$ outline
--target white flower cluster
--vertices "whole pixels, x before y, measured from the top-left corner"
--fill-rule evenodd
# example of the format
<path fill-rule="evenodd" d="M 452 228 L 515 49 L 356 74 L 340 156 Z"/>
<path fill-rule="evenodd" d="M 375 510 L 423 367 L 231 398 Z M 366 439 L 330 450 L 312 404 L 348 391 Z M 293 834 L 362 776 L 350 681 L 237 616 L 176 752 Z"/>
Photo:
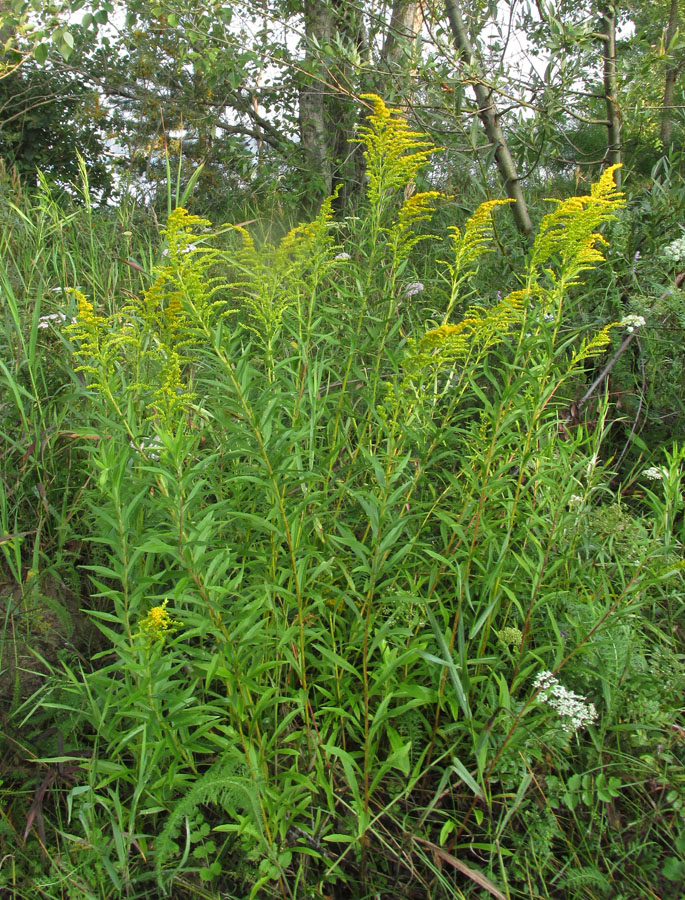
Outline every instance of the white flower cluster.
<path fill-rule="evenodd" d="M 159 452 L 162 448 L 161 442 L 155 438 L 148 440 L 144 439 L 140 439 L 137 446 L 133 441 L 129 441 L 130 446 L 138 453 L 142 451 L 152 460 L 159 460 Z"/>
<path fill-rule="evenodd" d="M 685 259 L 685 234 L 679 238 L 675 240 L 665 247 L 662 252 L 665 258 L 674 262 L 678 262 Z"/>
<path fill-rule="evenodd" d="M 196 244 L 191 243 L 184 248 L 180 250 L 181 255 L 185 255 L 198 249 Z M 169 256 L 169 248 L 164 248 L 161 253 L 161 257 L 165 258 Z"/>
<path fill-rule="evenodd" d="M 591 724 L 597 720 L 598 714 L 594 704 L 588 703 L 585 697 L 580 696 L 564 687 L 550 671 L 541 671 L 534 680 L 534 689 L 538 692 L 537 701 L 546 703 L 554 709 L 562 719 L 562 727 L 569 733 L 575 732 Z"/>
<path fill-rule="evenodd" d="M 643 475 L 647 478 L 651 480 L 662 480 L 666 470 L 662 467 L 653 466 L 643 471 Z"/>
<path fill-rule="evenodd" d="M 628 315 L 621 320 L 620 325 L 626 327 L 629 333 L 634 333 L 635 328 L 644 327 L 646 319 L 640 315 Z"/>
<path fill-rule="evenodd" d="M 62 312 L 55 312 L 57 313 L 48 314 L 39 318 L 37 326 L 40 329 L 47 329 L 51 322 L 63 324 L 67 321 L 67 316 Z M 76 319 L 73 318 L 69 320 L 71 325 L 76 323 Z"/>
<path fill-rule="evenodd" d="M 342 252 L 333 257 L 337 260 L 348 260 L 351 258 L 349 253 L 345 252 Z"/>
<path fill-rule="evenodd" d="M 568 501 L 568 505 L 571 507 L 578 507 L 583 505 L 584 501 L 584 497 L 580 495 L 572 494 Z"/>
<path fill-rule="evenodd" d="M 424 289 L 424 284 L 420 282 L 411 282 L 406 285 L 405 290 L 405 296 L 409 298 L 423 291 Z"/>

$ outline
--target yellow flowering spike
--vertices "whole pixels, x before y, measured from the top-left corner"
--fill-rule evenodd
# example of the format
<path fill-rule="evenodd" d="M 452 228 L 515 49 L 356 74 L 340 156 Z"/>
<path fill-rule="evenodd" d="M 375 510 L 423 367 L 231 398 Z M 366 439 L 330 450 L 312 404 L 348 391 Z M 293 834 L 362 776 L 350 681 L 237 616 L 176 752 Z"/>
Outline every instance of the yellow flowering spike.
<path fill-rule="evenodd" d="M 621 166 L 621 164 L 616 164 L 607 168 L 600 177 L 599 181 L 591 186 L 591 198 L 606 202 L 615 202 L 622 204 L 624 200 L 624 194 L 616 188 L 615 177 L 615 173 Z"/>
<path fill-rule="evenodd" d="M 170 257 L 174 259 L 185 252 L 192 252 L 197 249 L 194 243 L 199 237 L 198 230 L 211 227 L 211 222 L 206 219 L 190 214 L 182 207 L 178 207 L 168 216 L 167 227 L 161 231 L 166 236 Z"/>
<path fill-rule="evenodd" d="M 362 99 L 370 100 L 374 110 L 367 118 L 368 125 L 359 127 L 359 137 L 352 140 L 363 145 L 369 182 L 368 195 L 372 207 L 379 206 L 388 193 L 403 188 L 412 181 L 428 163 L 431 156 L 437 149 L 427 138 L 427 133 L 412 131 L 399 110 L 387 107 L 382 99 L 374 94 L 363 94 Z"/>
<path fill-rule="evenodd" d="M 458 276 L 465 269 L 473 264 L 477 259 L 490 250 L 494 234 L 494 222 L 492 213 L 496 207 L 506 205 L 514 201 L 507 199 L 497 199 L 483 202 L 467 221 L 462 232 L 457 226 L 452 226 L 449 230 L 453 233 L 454 255 L 454 263 L 449 267 L 453 274 Z"/>
<path fill-rule="evenodd" d="M 103 389 L 113 372 L 117 345 L 123 341 L 122 336 L 112 335 L 110 328 L 110 320 L 95 313 L 93 304 L 78 289 L 70 289 L 70 293 L 75 297 L 78 303 L 78 310 L 74 323 L 66 327 L 65 331 L 78 346 L 78 353 L 81 361 L 74 371 L 85 373 L 93 379 L 88 385 L 88 389 Z"/>
<path fill-rule="evenodd" d="M 333 243 L 331 228 L 333 213 L 332 205 L 337 192 L 324 201 L 318 215 L 313 221 L 297 225 L 286 234 L 277 247 L 267 244 L 258 249 L 247 232 L 237 227 L 243 243 L 235 254 L 237 279 L 229 286 L 247 316 L 240 326 L 252 333 L 266 352 L 267 365 L 271 366 L 274 341 L 285 317 L 291 312 L 298 309 L 306 296 L 311 296 L 312 286 L 318 280 L 321 267 L 325 265 L 329 249 Z"/>
<path fill-rule="evenodd" d="M 455 357 L 462 355 L 467 351 L 470 339 L 480 322 L 479 318 L 471 317 L 463 320 L 457 324 L 444 324 L 425 333 L 418 343 L 418 349 L 420 353 L 427 353 L 436 351 L 441 354 L 447 352 L 450 356 Z"/>
<path fill-rule="evenodd" d="M 450 274 L 451 286 L 450 297 L 444 319 L 447 322 L 459 295 L 459 289 L 466 278 L 473 274 L 474 264 L 482 256 L 491 250 L 494 233 L 493 209 L 505 205 L 513 201 L 505 199 L 487 201 L 481 204 L 467 221 L 462 232 L 457 226 L 450 227 L 454 250 L 453 262 L 441 260 L 442 264 L 446 266 Z"/>
<path fill-rule="evenodd" d="M 148 405 L 150 412 L 149 417 L 155 420 L 159 420 L 171 427 L 176 420 L 176 414 L 183 412 L 196 397 L 186 386 L 181 375 L 181 360 L 178 353 L 172 349 L 167 348 L 166 353 L 162 355 L 160 369 L 157 376 L 160 385 L 153 391 L 151 400 Z"/>
<path fill-rule="evenodd" d="M 318 215 L 312 222 L 299 224 L 289 231 L 282 240 L 276 252 L 276 262 L 282 265 L 286 265 L 295 260 L 306 258 L 308 263 L 312 258 L 308 255 L 318 248 L 322 248 L 331 242 L 330 227 L 333 216 L 332 204 L 337 196 L 339 189 L 337 187 L 333 194 L 324 200 Z"/>
<path fill-rule="evenodd" d="M 624 203 L 623 194 L 617 190 L 614 180 L 614 172 L 618 166 L 612 166 L 605 171 L 598 182 L 592 186 L 590 195 L 572 197 L 562 201 L 554 199 L 548 201 L 556 204 L 556 208 L 543 218 L 534 244 L 531 262 L 531 272 L 536 273 L 545 272 L 555 281 L 563 280 L 567 285 L 582 271 L 591 267 L 604 258 L 599 245 L 606 243 L 597 230 L 601 225 L 615 217 L 615 213 Z M 553 258 L 557 260 L 558 275 L 548 264 Z"/>
<path fill-rule="evenodd" d="M 93 304 L 88 301 L 83 293 L 75 289 L 71 289 L 70 293 L 75 297 L 78 303 L 78 311 L 75 322 L 64 330 L 75 340 L 79 342 L 83 353 L 95 357 L 99 355 L 100 338 L 103 330 L 104 320 L 99 316 L 95 314 Z"/>
<path fill-rule="evenodd" d="M 436 328 L 429 330 L 417 341 L 410 345 L 410 351 L 403 365 L 410 377 L 414 378 L 424 369 L 428 368 L 432 371 L 447 366 L 452 366 L 454 362 L 467 356 L 473 351 L 482 354 L 498 343 L 505 339 L 512 325 L 517 324 L 521 321 L 525 291 L 513 292 L 490 309 L 474 306 L 469 309 L 469 315 L 460 322 L 455 324 L 444 323 Z"/>
<path fill-rule="evenodd" d="M 603 355 L 610 343 L 610 333 L 611 329 L 618 326 L 620 322 L 614 322 L 602 328 L 599 332 L 589 339 L 585 340 L 578 351 L 574 354 L 571 365 L 575 366 L 584 360 L 591 357 Z"/>
<path fill-rule="evenodd" d="M 167 240 L 167 250 L 163 252 L 164 263 L 153 267 L 154 281 L 141 297 L 132 298 L 122 311 L 131 318 L 125 333 L 129 346 L 145 356 L 145 366 L 138 370 L 146 375 L 139 381 L 128 385 L 126 389 L 144 394 L 149 418 L 160 418 L 173 430 L 175 423 L 194 398 L 183 378 L 191 355 L 188 349 L 200 346 L 205 342 L 207 333 L 216 323 L 236 311 L 229 308 L 227 299 L 218 299 L 216 294 L 226 292 L 229 286 L 222 277 L 211 277 L 211 269 L 218 264 L 219 251 L 210 246 L 198 246 L 214 236 L 206 231 L 210 222 L 179 207 L 170 214 L 163 233 Z"/>
<path fill-rule="evenodd" d="M 414 246 L 421 241 L 433 237 L 433 235 L 415 235 L 414 230 L 419 221 L 431 220 L 434 210 L 434 203 L 444 195 L 437 191 L 415 193 L 405 201 L 399 211 L 396 222 L 391 228 L 387 229 L 389 240 L 394 249 L 397 260 L 406 259 Z"/>

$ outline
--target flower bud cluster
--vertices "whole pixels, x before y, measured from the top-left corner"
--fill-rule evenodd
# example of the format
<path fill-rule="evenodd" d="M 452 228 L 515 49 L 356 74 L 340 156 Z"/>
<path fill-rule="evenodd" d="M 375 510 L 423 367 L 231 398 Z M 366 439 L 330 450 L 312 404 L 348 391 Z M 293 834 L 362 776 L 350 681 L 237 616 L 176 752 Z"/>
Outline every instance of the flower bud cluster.
<path fill-rule="evenodd" d="M 523 641 L 523 634 L 519 628 L 513 627 L 506 627 L 497 633 L 500 641 L 505 645 L 519 650 Z"/>

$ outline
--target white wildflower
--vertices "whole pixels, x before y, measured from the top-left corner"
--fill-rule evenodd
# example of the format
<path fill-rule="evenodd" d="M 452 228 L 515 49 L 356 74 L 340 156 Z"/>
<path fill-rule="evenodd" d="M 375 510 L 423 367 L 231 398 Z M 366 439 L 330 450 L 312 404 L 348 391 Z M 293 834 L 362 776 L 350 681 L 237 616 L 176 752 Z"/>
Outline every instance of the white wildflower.
<path fill-rule="evenodd" d="M 640 315 L 629 315 L 624 317 L 619 324 L 627 328 L 628 333 L 633 333 L 636 328 L 643 327 L 646 321 L 644 317 Z"/>
<path fill-rule="evenodd" d="M 667 259 L 674 262 L 678 262 L 685 259 L 685 234 L 679 238 L 673 241 L 663 249 L 662 254 Z"/>
<path fill-rule="evenodd" d="M 351 257 L 349 253 L 345 252 L 342 252 L 333 257 L 337 260 L 349 260 Z"/>
<path fill-rule="evenodd" d="M 405 287 L 405 296 L 409 298 L 423 291 L 424 289 L 424 284 L 418 281 L 408 283 Z"/>
<path fill-rule="evenodd" d="M 51 323 L 60 324 L 67 322 L 67 317 L 62 311 L 49 314 L 47 314 L 39 318 L 37 326 L 40 329 L 47 329 Z M 75 324 L 76 320 L 73 318 L 69 320 L 70 324 Z"/>
<path fill-rule="evenodd" d="M 153 460 L 159 460 L 159 452 L 162 448 L 161 442 L 155 438 L 149 440 L 143 439 L 139 440 L 137 445 L 132 440 L 128 443 L 137 453 L 142 452 Z"/>
<path fill-rule="evenodd" d="M 564 687 L 550 671 L 543 671 L 538 674 L 533 683 L 534 689 L 538 692 L 537 697 L 538 702 L 545 703 L 553 708 L 561 718 L 563 729 L 569 733 L 575 732 L 591 724 L 597 720 L 598 714 L 594 704 L 588 703 L 585 697 L 578 695 Z"/>
<path fill-rule="evenodd" d="M 549 322 L 555 321 L 556 316 L 552 313 L 545 313 L 544 316 L 544 321 Z"/>
<path fill-rule="evenodd" d="M 582 495 L 572 494 L 568 501 L 568 505 L 571 507 L 576 507 L 580 506 L 584 503 L 584 499 Z"/>
<path fill-rule="evenodd" d="M 650 480 L 661 480 L 663 477 L 666 471 L 663 467 L 653 466 L 643 471 L 643 475 Z"/>
<path fill-rule="evenodd" d="M 596 467 L 598 463 L 598 457 L 595 453 L 591 459 L 590 459 L 586 468 L 586 476 L 589 480 L 591 478 Z"/>

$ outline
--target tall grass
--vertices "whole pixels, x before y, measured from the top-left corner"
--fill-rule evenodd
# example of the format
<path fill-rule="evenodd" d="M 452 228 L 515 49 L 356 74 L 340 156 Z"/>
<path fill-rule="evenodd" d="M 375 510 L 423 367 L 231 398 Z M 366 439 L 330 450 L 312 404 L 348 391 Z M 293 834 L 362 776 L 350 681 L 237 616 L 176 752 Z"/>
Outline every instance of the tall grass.
<path fill-rule="evenodd" d="M 442 265 L 415 278 L 416 245 L 425 240 L 438 193 L 413 191 L 414 179 L 428 164 L 432 147 L 375 97 L 374 111 L 361 135 L 370 179 L 366 206 L 358 219 L 335 223 L 329 200 L 313 222 L 294 228 L 277 246 L 257 246 L 243 227 L 218 228 L 179 207 L 171 212 L 159 251 L 138 247 L 140 269 L 114 264 L 122 225 L 98 226 L 87 202 L 70 216 L 41 194 L 41 297 L 46 302 L 55 277 L 65 323 L 38 335 L 42 304 L 27 321 L 27 260 L 11 262 L 5 279 L 16 286 L 6 331 L 20 361 L 6 375 L 14 400 L 4 412 L 33 428 L 54 422 L 50 461 L 54 490 L 74 500 L 52 516 L 50 528 L 77 540 L 90 591 L 84 600 L 102 636 L 102 648 L 85 667 L 65 656 L 39 696 L 12 710 L 13 735 L 52 716 L 65 737 L 36 740 L 54 797 L 35 794 L 28 823 L 42 823 L 44 860 L 32 859 L 28 844 L 4 884 L 16 896 L 67 897 L 594 897 L 669 888 L 681 862 L 666 836 L 680 821 L 677 734 L 669 721 L 683 677 L 675 665 L 674 635 L 681 612 L 682 448 L 675 446 L 659 462 L 655 480 L 644 480 L 641 510 L 627 510 L 612 490 L 604 447 L 607 399 L 590 426 L 572 425 L 567 413 L 576 380 L 605 353 L 621 323 L 601 323 L 589 334 L 573 327 L 584 271 L 602 263 L 600 230 L 622 206 L 609 170 L 589 196 L 559 203 L 544 220 L 515 290 L 478 296 L 478 266 L 492 247 L 497 203 L 484 204 L 443 242 Z M 27 544 L 10 535 L 29 515 L 17 500 L 4 519 L 6 561 L 24 581 Z M 53 545 L 36 542 L 36 570 L 51 564 Z M 4 834 L 18 833 L 21 804 L 16 798 Z M 639 812 L 648 792 L 657 810 L 649 826 Z M 49 378 L 62 385 L 59 401 L 46 386 Z M 583 727 L 568 711 L 584 709 Z"/>

